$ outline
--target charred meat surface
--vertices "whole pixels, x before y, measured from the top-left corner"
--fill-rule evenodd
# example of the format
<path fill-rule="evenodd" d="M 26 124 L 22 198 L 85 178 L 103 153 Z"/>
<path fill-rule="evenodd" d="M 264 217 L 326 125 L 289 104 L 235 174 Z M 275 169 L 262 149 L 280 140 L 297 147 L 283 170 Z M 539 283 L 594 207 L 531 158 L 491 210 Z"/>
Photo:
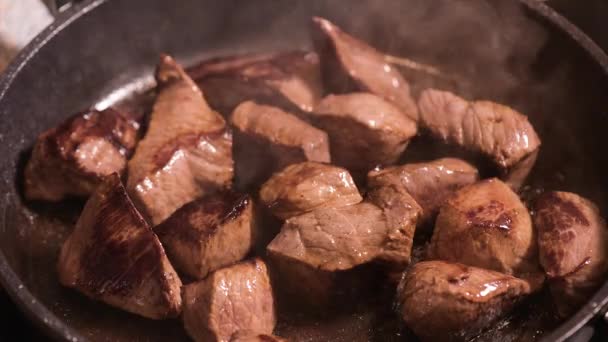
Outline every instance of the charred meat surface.
<path fill-rule="evenodd" d="M 330 163 L 330 156 L 328 138 L 326 133 L 299 119 L 295 116 L 276 107 L 261 105 L 251 101 L 240 104 L 231 115 L 231 123 L 235 129 L 236 184 L 238 188 L 249 188 L 253 186 L 258 186 L 265 181 L 275 172 L 281 170 L 291 164 L 307 161 L 312 161 Z"/>
<path fill-rule="evenodd" d="M 416 103 L 410 92 L 410 86 L 397 69 L 385 60 L 385 55 L 366 43 L 348 34 L 326 19 L 315 17 L 313 21 L 313 39 L 315 47 L 320 59 L 323 78 L 328 91 L 332 93 L 346 93 L 359 90 L 369 92 L 381 97 L 393 103 L 400 108 L 403 114 L 415 122 L 418 120 L 418 111 Z"/>
<path fill-rule="evenodd" d="M 116 110 L 109 108 L 102 111 L 93 110 L 77 114 L 69 118 L 57 127 L 46 131 L 39 136 L 25 170 L 25 198 L 33 200 L 59 201 L 69 196 L 86 197 L 90 195 L 101 182 L 103 177 L 115 172 L 122 173 L 126 167 L 127 161 L 136 146 L 139 124 Z"/>
<path fill-rule="evenodd" d="M 197 279 L 202 279 L 210 272 L 220 268 L 240 261 L 250 252 L 255 241 L 256 227 L 252 200 L 249 195 L 237 193 L 230 191 L 225 191 L 200 198 L 181 207 L 166 220 L 154 229 L 165 248 L 170 260 L 177 269 Z"/>
<path fill-rule="evenodd" d="M 195 341 L 209 341 L 228 342 L 234 334 L 241 330 L 250 330 L 260 334 L 272 334 L 276 321 L 272 288 L 265 263 L 259 259 L 255 259 L 242 262 L 235 265 L 217 270 L 201 281 L 184 287 L 184 304 L 183 319 L 186 330 Z"/>
<path fill-rule="evenodd" d="M 162 247 L 156 236 L 131 202 L 117 174 L 113 173 L 105 179 L 89 199 L 79 219 L 73 232 L 61 248 L 58 263 L 59 281 L 65 286 L 74 288 L 91 298 L 145 317 L 155 319 L 175 317 L 180 313 L 182 304 L 180 290 L 182 283 L 168 260 Z"/>
<path fill-rule="evenodd" d="M 231 337 L 230 342 L 286 342 L 286 340 L 280 337 L 274 335 L 262 334 L 257 333 L 252 331 L 245 330 L 241 330 L 236 333 Z"/>
<path fill-rule="evenodd" d="M 432 134 L 449 143 L 458 145 L 489 157 L 503 172 L 503 178 L 512 188 L 518 188 L 524 181 L 534 164 L 541 142 L 534 129 L 525 116 L 506 106 L 488 101 L 467 101 L 449 92 L 430 89 L 423 91 L 419 99 L 420 117 L 421 125 Z"/>
<path fill-rule="evenodd" d="M 608 269 L 608 231 L 604 219 L 600 216 L 599 209 L 590 201 L 573 193 L 565 192 L 549 192 L 544 194 L 536 201 L 535 208 L 534 224 L 538 231 L 538 237 L 540 261 L 549 280 L 549 284 L 558 310 L 563 317 L 572 313 L 588 300 L 599 287 L 605 281 Z"/>
<path fill-rule="evenodd" d="M 136 205 L 154 225 L 159 224 L 181 206 L 205 194 L 230 186 L 233 177 L 232 136 L 223 118 L 209 107 L 199 89 L 183 70 L 171 57 L 163 55 L 156 73 L 158 92 L 146 135 L 140 143 L 128 165 L 129 174 L 127 188 Z"/>
<path fill-rule="evenodd" d="M 257 102 L 277 106 L 288 110 L 297 109 L 304 111 L 311 111 L 321 98 L 323 93 L 318 56 L 313 52 L 296 51 L 292 52 L 237 56 L 211 59 L 186 70 L 205 94 L 210 106 L 227 116 L 241 103 L 248 100 L 253 100 Z"/>
<path fill-rule="evenodd" d="M 335 164 L 357 172 L 366 172 L 378 165 L 389 165 L 396 162 L 407 146 L 410 139 L 416 135 L 417 130 L 415 122 L 403 115 L 397 107 L 378 96 L 368 93 L 352 93 L 344 95 L 330 95 L 324 98 L 311 114 L 313 124 L 327 132 L 329 137 L 332 160 Z"/>
<path fill-rule="evenodd" d="M 354 204 L 361 202 L 362 198 L 349 172 L 343 168 L 315 162 L 305 162 L 294 164 L 275 174 L 263 185 L 260 191 L 260 201 L 267 206 L 274 215 L 282 219 L 286 219 L 290 217 L 299 215 L 320 208 L 339 207 Z"/>
<path fill-rule="evenodd" d="M 421 339 L 427 341 L 462 341 L 474 336 L 482 329 L 513 309 L 519 301 L 531 292 L 529 284 L 523 280 L 497 272 L 456 263 L 450 263 L 442 261 L 426 261 L 415 264 L 404 276 L 399 285 L 397 293 L 397 300 L 403 320 L 414 332 Z"/>

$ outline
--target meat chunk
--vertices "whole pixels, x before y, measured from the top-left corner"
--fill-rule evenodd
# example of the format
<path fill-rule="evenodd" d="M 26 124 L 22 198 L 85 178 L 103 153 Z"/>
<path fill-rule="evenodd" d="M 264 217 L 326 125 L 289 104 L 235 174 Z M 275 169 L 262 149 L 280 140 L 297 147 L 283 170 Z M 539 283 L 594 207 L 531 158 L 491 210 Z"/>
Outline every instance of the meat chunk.
<path fill-rule="evenodd" d="M 203 195 L 230 186 L 233 177 L 232 136 L 223 118 L 209 108 L 201 92 L 175 61 L 170 56 L 161 56 L 161 61 L 156 74 L 158 85 L 158 95 L 154 105 L 147 133 L 140 143 L 128 165 L 129 176 L 127 188 L 136 205 L 154 225 L 159 224 L 181 206 Z"/>
<path fill-rule="evenodd" d="M 528 211 L 519 198 L 506 184 L 497 179 L 488 179 L 462 188 L 444 202 L 437 219 L 429 250 L 430 258 L 456 262 L 506 273 L 520 275 L 538 271 L 538 266 L 536 238 Z"/>
<path fill-rule="evenodd" d="M 315 52 L 293 51 L 295 52 L 249 55 L 219 58 L 204 62 L 187 70 L 191 76 L 206 95 L 211 107 L 228 116 L 241 103 L 248 100 L 254 100 L 259 103 L 273 105 L 289 110 L 298 109 L 304 111 L 310 111 L 319 101 L 323 92 L 318 57 Z"/>
<path fill-rule="evenodd" d="M 274 302 L 270 280 L 265 263 L 259 259 L 245 261 L 235 265 L 215 271 L 202 281 L 188 285 L 184 287 L 184 304 L 183 319 L 186 330 L 195 341 L 209 341 L 228 342 L 233 334 L 241 330 L 252 330 L 259 334 L 272 334 L 276 321 Z"/>
<path fill-rule="evenodd" d="M 380 164 L 385 165 L 392 164 L 397 161 L 407 146 L 410 139 L 415 136 L 417 130 L 415 122 L 405 117 L 397 107 L 377 96 L 367 93 L 354 93 L 345 95 L 329 95 L 322 100 L 311 115 L 313 124 L 328 133 L 333 162 L 356 172 L 367 171 Z"/>
<path fill-rule="evenodd" d="M 529 285 L 526 281 L 490 270 L 441 261 L 427 261 L 415 264 L 405 275 L 398 287 L 397 300 L 403 320 L 414 332 L 421 339 L 427 341 L 452 341 L 467 340 L 486 326 L 512 310 L 531 290 Z"/>
<path fill-rule="evenodd" d="M 518 188 L 524 181 L 534 164 L 541 142 L 534 129 L 528 121 L 527 117 L 506 106 L 487 101 L 477 101 L 469 102 L 449 92 L 431 89 L 427 89 L 420 95 L 419 104 L 421 125 L 431 133 L 447 142 L 461 146 L 489 157 L 502 171 L 504 180 L 513 188 Z"/>
<path fill-rule="evenodd" d="M 253 203 L 249 195 L 236 193 L 231 191 L 226 191 L 205 196 L 183 206 L 155 229 L 171 261 L 177 269 L 197 279 L 202 279 L 210 272 L 241 260 L 248 254 L 254 245 L 256 227 L 253 215 Z"/>
<path fill-rule="evenodd" d="M 266 180 L 275 172 L 283 169 L 288 165 L 305 161 L 330 162 L 329 144 L 326 133 L 312 126 L 293 115 L 278 108 L 270 106 L 257 104 L 251 101 L 247 101 L 238 106 L 232 114 L 231 123 L 235 129 L 236 184 L 238 188 L 243 188 L 247 189 L 255 185 L 259 185 Z"/>
<path fill-rule="evenodd" d="M 326 19 L 315 17 L 313 21 L 313 41 L 321 62 L 321 70 L 327 90 L 333 93 L 346 93 L 358 90 L 372 93 L 394 103 L 402 112 L 406 116 L 417 123 L 418 118 L 418 111 L 416 103 L 410 92 L 410 86 L 397 69 L 386 61 L 385 55 L 361 40 L 354 38 Z"/>
<path fill-rule="evenodd" d="M 311 211 L 315 209 L 345 206 L 361 202 L 362 198 L 351 176 L 347 170 L 330 165 L 314 162 L 302 162 L 304 163 L 293 164 L 272 176 L 262 187 L 260 191 L 260 201 L 269 208 L 275 216 L 284 219 Z"/>
<path fill-rule="evenodd" d="M 413 197 L 422 208 L 422 221 L 428 221 L 435 217 L 442 203 L 453 193 L 462 187 L 476 182 L 479 178 L 477 169 L 463 160 L 451 158 L 443 158 L 427 162 L 407 164 L 378 170 L 374 170 L 368 173 L 367 182 L 369 188 L 373 189 L 390 185 L 398 189 L 402 189 Z"/>
<path fill-rule="evenodd" d="M 177 316 L 181 310 L 182 302 L 180 293 L 181 281 L 169 262 L 161 245 L 156 236 L 135 208 L 120 181 L 118 174 L 114 173 L 106 178 L 88 200 L 74 230 L 61 248 L 58 263 L 59 281 L 65 286 L 74 288 L 91 298 L 139 315 L 154 319 L 160 319 Z"/>
<path fill-rule="evenodd" d="M 548 278 L 553 297 L 559 312 L 563 317 L 572 313 L 588 300 L 605 280 L 608 269 L 608 232 L 605 221 L 600 216 L 598 208 L 590 201 L 575 194 L 566 192 L 549 192 L 542 195 L 535 204 L 534 224 L 538 230 L 538 237 L 540 261 Z"/>
<path fill-rule="evenodd" d="M 246 330 L 241 330 L 233 335 L 229 342 L 286 342 L 286 340 L 280 337 L 272 335 L 263 334 L 259 334 L 255 332 Z"/>
<path fill-rule="evenodd" d="M 137 142 L 138 124 L 112 108 L 101 111 L 93 110 L 77 114 L 69 118 L 57 127 L 46 131 L 39 136 L 25 170 L 25 198 L 36 200 L 59 201 L 69 196 L 86 197 L 90 195 L 102 181 L 103 177 L 115 172 L 122 173 L 126 167 L 127 159 L 134 149 Z"/>

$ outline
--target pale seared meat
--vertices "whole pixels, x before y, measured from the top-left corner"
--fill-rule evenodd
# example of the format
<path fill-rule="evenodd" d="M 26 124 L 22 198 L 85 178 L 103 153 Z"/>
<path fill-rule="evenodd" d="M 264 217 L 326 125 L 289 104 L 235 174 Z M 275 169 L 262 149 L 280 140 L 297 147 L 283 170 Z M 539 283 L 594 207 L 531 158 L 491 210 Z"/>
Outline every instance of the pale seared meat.
<path fill-rule="evenodd" d="M 229 342 L 286 342 L 286 340 L 280 337 L 274 335 L 262 334 L 247 330 L 241 330 L 233 335 Z"/>
<path fill-rule="evenodd" d="M 452 158 L 444 158 L 426 162 L 412 163 L 399 166 L 389 167 L 379 170 L 369 171 L 367 178 L 368 188 L 373 189 L 387 186 L 391 186 L 408 192 L 423 209 L 422 218 L 425 222 L 435 217 L 442 203 L 453 193 L 462 187 L 476 182 L 479 177 L 477 169 L 463 160 Z"/>
<path fill-rule="evenodd" d="M 114 172 L 122 173 L 126 167 L 127 161 L 136 146 L 139 124 L 114 109 L 110 108 L 102 111 L 92 110 L 77 114 L 69 118 L 56 128 L 49 129 L 39 136 L 25 170 L 25 198 L 33 200 L 59 201 L 69 196 L 88 197 L 102 181 L 103 177 Z"/>
<path fill-rule="evenodd" d="M 258 186 L 265 181 L 275 172 L 281 170 L 291 164 L 307 161 L 312 161 L 330 163 L 330 156 L 328 138 L 326 133 L 301 120 L 295 116 L 276 107 L 261 105 L 251 101 L 247 101 L 239 105 L 233 113 L 230 120 L 235 129 L 235 144 L 236 180 L 237 188 L 243 188 L 247 189 L 253 186 Z"/>
<path fill-rule="evenodd" d="M 283 170 L 273 175 L 261 188 L 259 197 L 262 203 L 269 208 L 272 213 L 279 218 L 284 219 L 302 214 L 320 208 L 339 207 L 354 204 L 361 202 L 362 198 L 349 172 L 342 168 L 316 162 L 304 162 L 290 165 Z"/>
<path fill-rule="evenodd" d="M 155 225 L 163 221 L 178 208 L 200 196 L 230 186 L 233 177 L 232 136 L 223 118 L 208 106 L 201 92 L 194 83 L 171 57 L 164 55 L 161 59 L 156 75 L 158 86 L 158 95 L 155 103 L 146 135 L 140 143 L 128 165 L 129 174 L 127 188 L 135 203 L 145 216 Z"/>
<path fill-rule="evenodd" d="M 228 116 L 241 103 L 248 100 L 254 100 L 259 103 L 273 105 L 289 110 L 298 109 L 304 111 L 311 111 L 321 98 L 323 93 L 318 56 L 313 52 L 293 51 L 295 52 L 269 54 L 249 55 L 219 58 L 204 62 L 186 70 L 204 92 L 211 107 Z"/>
<path fill-rule="evenodd" d="M 241 330 L 247 330 L 254 331 L 259 334 L 271 335 L 276 323 L 276 317 L 272 289 L 266 265 L 262 260 L 256 258 L 239 263 L 235 265 L 217 270 L 201 281 L 184 287 L 184 310 L 182 316 L 187 333 L 196 341 L 207 342 L 215 341 L 222 342 L 228 342 L 235 333 Z"/>
<path fill-rule="evenodd" d="M 320 57 L 322 76 L 328 91 L 332 93 L 346 93 L 358 90 L 370 92 L 387 100 L 399 107 L 403 114 L 415 122 L 418 120 L 418 111 L 416 103 L 410 92 L 410 86 L 397 69 L 385 60 L 385 55 L 366 43 L 348 34 L 329 21 L 319 17 L 313 17 L 313 37 L 315 48 Z"/>
<path fill-rule="evenodd" d="M 425 341 L 462 341 L 474 336 L 482 329 L 510 311 L 527 295 L 532 291 L 529 284 L 523 280 L 497 272 L 456 263 L 450 263 L 442 261 L 426 261 L 415 264 L 405 275 L 398 287 L 397 298 L 400 313 L 404 321 L 414 332 L 419 338 Z"/>
<path fill-rule="evenodd" d="M 114 172 L 105 179 L 89 199 L 72 233 L 61 248 L 58 263 L 59 281 L 65 286 L 74 288 L 89 297 L 119 308 L 148 318 L 159 319 L 178 316 L 181 311 L 182 303 L 180 291 L 182 283 L 167 258 L 159 240 L 136 209 L 127 195 L 118 175 Z"/>
<path fill-rule="evenodd" d="M 368 93 L 353 93 L 344 95 L 330 95 L 324 98 L 311 114 L 313 124 L 327 132 L 329 137 L 332 160 L 335 164 L 345 167 L 355 172 L 365 172 L 379 165 L 389 165 L 395 163 L 408 145 L 410 139 L 416 135 L 417 130 L 415 122 L 405 116 L 397 107 L 378 96 Z"/>
<path fill-rule="evenodd" d="M 433 135 L 438 137 L 449 143 L 458 145 L 489 157 L 503 172 L 503 178 L 512 188 L 518 188 L 524 181 L 535 162 L 541 142 L 534 129 L 525 116 L 506 106 L 488 101 L 467 101 L 449 92 L 430 89 L 423 91 L 419 99 L 420 117 L 421 125 Z"/>
<path fill-rule="evenodd" d="M 534 223 L 538 231 L 538 237 L 540 261 L 548 278 L 553 297 L 559 312 L 564 317 L 572 313 L 588 300 L 606 279 L 608 268 L 608 232 L 605 221 L 600 215 L 597 206 L 590 201 L 573 193 L 563 192 L 549 192 L 542 195 L 535 203 L 535 210 Z"/>
<path fill-rule="evenodd" d="M 476 183 L 465 187 L 459 190 L 444 203 L 437 218 L 429 250 L 429 256 L 434 259 L 446 260 L 520 276 L 535 274 L 539 270 L 538 263 L 536 238 L 528 211 L 517 195 L 503 182 L 495 178 Z"/>
<path fill-rule="evenodd" d="M 154 229 L 165 248 L 170 260 L 177 269 L 197 279 L 202 279 L 210 272 L 242 260 L 251 250 L 255 242 L 256 230 L 256 224 L 254 217 L 253 202 L 249 195 L 237 193 L 230 191 L 225 191 L 200 198 L 181 207 L 166 220 Z"/>

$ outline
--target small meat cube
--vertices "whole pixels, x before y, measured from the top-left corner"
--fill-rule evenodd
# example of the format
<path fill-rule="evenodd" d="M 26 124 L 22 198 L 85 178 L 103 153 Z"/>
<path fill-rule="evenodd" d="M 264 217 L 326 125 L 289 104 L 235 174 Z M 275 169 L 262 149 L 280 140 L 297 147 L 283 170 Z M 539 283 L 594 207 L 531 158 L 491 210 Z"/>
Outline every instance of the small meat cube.
<path fill-rule="evenodd" d="M 534 129 L 528 121 L 527 117 L 506 106 L 488 101 L 477 101 L 469 102 L 449 92 L 430 89 L 423 91 L 419 99 L 420 117 L 420 124 L 432 134 L 449 143 L 455 144 L 484 155 L 491 159 L 502 171 L 504 180 L 513 188 L 517 189 L 521 186 L 535 162 L 541 142 Z"/>
<path fill-rule="evenodd" d="M 566 192 L 549 192 L 542 195 L 535 203 L 534 225 L 538 230 L 538 237 L 540 261 L 549 280 L 550 289 L 559 312 L 564 317 L 570 315 L 589 299 L 600 286 L 605 282 L 608 270 L 608 232 L 605 221 L 600 215 L 598 208 L 590 201 L 575 194 Z"/>
<path fill-rule="evenodd" d="M 180 279 L 169 262 L 161 245 L 156 236 L 142 217 L 136 210 L 120 180 L 119 175 L 115 173 L 108 176 L 88 200 L 73 232 L 62 246 L 58 262 L 59 281 L 65 286 L 74 288 L 91 298 L 148 318 L 159 319 L 178 316 L 181 311 L 182 302 L 180 293 L 181 283 Z"/>
<path fill-rule="evenodd" d="M 235 265 L 217 270 L 201 281 L 184 287 L 184 304 L 183 319 L 185 328 L 188 333 L 195 341 L 215 342 L 228 342 L 235 333 L 241 330 L 250 330 L 260 334 L 272 334 L 276 321 L 273 295 L 269 277 L 265 263 L 259 259 L 255 259 L 242 262 Z"/>
<path fill-rule="evenodd" d="M 249 195 L 236 193 L 231 191 L 225 191 L 220 193 L 208 195 L 187 204 L 179 209 L 155 229 L 173 265 L 179 270 L 195 278 L 200 279 L 204 278 L 208 273 L 241 260 L 248 254 L 254 245 L 256 228 L 253 216 L 253 204 Z"/>
<path fill-rule="evenodd" d="M 330 162 L 330 158 L 328 138 L 326 133 L 312 126 L 293 115 L 275 107 L 257 104 L 251 100 L 241 104 L 236 108 L 231 117 L 231 122 L 235 130 L 236 187 L 240 189 L 248 189 L 254 186 L 258 186 L 265 181 L 275 172 L 283 169 L 288 165 L 305 161 Z"/>
<path fill-rule="evenodd" d="M 476 335 L 479 331 L 510 311 L 527 295 L 531 292 L 531 288 L 526 281 L 490 270 L 441 261 L 427 261 L 417 263 L 407 272 L 399 285 L 397 293 L 397 302 L 400 307 L 399 311 L 405 322 L 422 341 L 464 341 Z"/>
<path fill-rule="evenodd" d="M 313 124 L 327 132 L 330 142 L 330 147 L 333 162 L 355 172 L 366 172 L 378 165 L 390 165 L 397 161 L 407 146 L 410 139 L 416 135 L 417 130 L 415 122 L 403 115 L 401 111 L 394 105 L 377 96 L 367 93 L 353 93 L 344 95 L 330 95 L 324 98 L 311 114 Z"/>
<path fill-rule="evenodd" d="M 127 188 L 136 205 L 154 225 L 159 224 L 181 206 L 205 194 L 229 187 L 233 177 L 232 136 L 222 116 L 210 109 L 198 88 L 177 63 L 170 57 L 165 55 L 161 59 L 156 75 L 158 86 L 158 95 L 154 105 L 147 133 L 140 143 L 128 165 L 129 173 Z"/>
<path fill-rule="evenodd" d="M 264 334 L 260 334 L 252 331 L 245 330 L 241 330 L 234 334 L 230 340 L 230 342 L 287 342 L 286 340 L 277 336 Z"/>
<path fill-rule="evenodd" d="M 302 162 L 304 163 L 293 164 L 272 176 L 262 187 L 260 191 L 260 201 L 267 206 L 273 214 L 279 218 L 284 219 L 302 214 L 320 208 L 339 207 L 354 204 L 361 202 L 362 198 L 351 176 L 347 170 L 330 165 L 314 162 Z"/>
<path fill-rule="evenodd" d="M 137 142 L 137 136 L 139 124 L 112 108 L 101 111 L 93 110 L 77 114 L 69 118 L 57 127 L 46 131 L 39 136 L 25 170 L 25 198 L 33 200 L 59 201 L 69 196 L 88 197 L 102 181 L 103 177 L 115 172 L 122 173 L 126 167 L 127 159 L 133 151 Z"/>

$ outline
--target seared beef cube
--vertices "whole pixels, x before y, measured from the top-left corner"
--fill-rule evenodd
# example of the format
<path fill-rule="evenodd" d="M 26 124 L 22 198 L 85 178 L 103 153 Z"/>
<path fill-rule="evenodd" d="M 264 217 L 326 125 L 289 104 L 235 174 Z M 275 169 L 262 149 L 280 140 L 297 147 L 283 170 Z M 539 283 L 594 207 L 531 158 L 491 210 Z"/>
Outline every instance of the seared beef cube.
<path fill-rule="evenodd" d="M 137 142 L 138 124 L 112 108 L 101 111 L 92 110 L 77 114 L 69 118 L 57 127 L 46 131 L 39 136 L 33 150 L 32 155 L 25 169 L 25 198 L 36 200 L 59 201 L 69 196 L 88 197 L 102 181 L 103 177 L 115 172 L 122 173 L 126 167 L 127 159 L 131 154 Z"/>
<path fill-rule="evenodd" d="M 431 258 L 462 263 L 467 265 L 480 267 L 505 273 L 510 275 L 515 274 L 519 276 L 530 272 L 535 273 L 539 270 L 538 264 L 536 238 L 528 211 L 517 195 L 504 183 L 497 179 L 489 179 L 465 187 L 459 190 L 444 203 L 437 218 L 429 252 Z"/>
<path fill-rule="evenodd" d="M 411 96 L 409 84 L 395 67 L 386 61 L 385 55 L 366 43 L 349 35 L 326 19 L 315 17 L 313 21 L 313 38 L 315 47 L 320 59 L 322 76 L 328 91 L 332 93 L 346 93 L 359 90 L 369 92 L 381 97 L 395 104 L 402 112 L 406 116 L 415 122 L 418 120 L 418 109 L 415 101 Z"/>
<path fill-rule="evenodd" d="M 154 319 L 175 317 L 180 313 L 182 304 L 180 290 L 182 283 L 168 260 L 162 247 L 156 236 L 131 202 L 117 174 L 113 173 L 106 178 L 88 200 L 74 230 L 61 248 L 58 263 L 59 281 L 65 286 L 72 287 L 91 298 L 139 315 Z"/>
<path fill-rule="evenodd" d="M 310 111 L 319 101 L 323 93 L 318 56 L 313 52 L 294 51 L 286 53 L 250 55 L 218 58 L 203 62 L 187 70 L 191 76 L 205 94 L 211 107 L 228 116 L 241 103 L 248 100 L 253 100 L 257 102 L 276 106 L 289 110 L 295 110 Z"/>
<path fill-rule="evenodd" d="M 259 186 L 275 172 L 283 169 L 288 165 L 305 161 L 330 162 L 330 157 L 328 139 L 326 133 L 312 126 L 293 115 L 278 108 L 247 101 L 237 107 L 231 117 L 231 123 L 235 128 L 236 186 L 240 189 L 248 189 L 254 186 Z"/>
<path fill-rule="evenodd" d="M 242 262 L 235 265 L 217 270 L 201 281 L 184 287 L 184 304 L 183 319 L 186 330 L 195 341 L 209 341 L 228 342 L 233 334 L 241 330 L 251 330 L 261 334 L 272 334 L 276 321 L 272 288 L 265 263 L 259 259 L 255 259 Z"/>
<path fill-rule="evenodd" d="M 525 116 L 506 106 L 487 101 L 467 101 L 449 92 L 429 89 L 421 94 L 419 101 L 421 125 L 433 135 L 438 137 L 448 143 L 454 144 L 482 154 L 490 158 L 502 171 L 504 180 L 515 189 L 521 186 L 534 164 L 541 142 L 534 129 Z"/>
<path fill-rule="evenodd" d="M 273 214 L 279 218 L 284 219 L 302 214 L 320 208 L 339 207 L 354 204 L 361 202 L 362 198 L 351 176 L 347 170 L 330 165 L 314 162 L 305 162 L 294 164 L 275 174 L 263 185 L 260 191 L 260 201 L 267 206 Z"/>
<path fill-rule="evenodd" d="M 549 192 L 542 195 L 535 204 L 534 224 L 538 231 L 538 237 L 540 261 L 548 278 L 551 291 L 559 313 L 565 317 L 571 314 L 589 299 L 606 279 L 608 268 L 608 231 L 604 220 L 600 215 L 598 208 L 590 201 L 575 194 L 566 192 Z"/>
<path fill-rule="evenodd" d="M 179 209 L 155 229 L 173 265 L 179 270 L 195 278 L 200 279 L 204 278 L 208 273 L 241 260 L 249 253 L 253 246 L 255 241 L 256 226 L 253 217 L 253 204 L 249 195 L 236 193 L 228 190 L 220 193 L 208 195 L 187 204 Z"/>
<path fill-rule="evenodd" d="M 146 135 L 140 143 L 128 165 L 129 173 L 127 188 L 136 205 L 154 225 L 159 224 L 181 206 L 205 194 L 230 186 L 233 177 L 232 136 L 223 118 L 209 108 L 201 92 L 175 61 L 170 56 L 162 56 L 156 75 L 158 86 L 158 95 L 155 103 Z"/>
<path fill-rule="evenodd" d="M 417 263 L 407 272 L 399 285 L 397 293 L 397 300 L 402 318 L 418 337 L 425 341 L 456 341 L 467 340 L 476 335 L 479 331 L 510 311 L 531 291 L 529 284 L 523 280 L 497 272 L 479 268 L 441 261 L 427 261 Z"/>
<path fill-rule="evenodd" d="M 230 340 L 230 342 L 286 342 L 286 340 L 280 337 L 272 335 L 264 334 L 260 334 L 252 331 L 246 330 L 241 330 L 234 334 Z"/>
<path fill-rule="evenodd" d="M 417 130 L 415 122 L 403 115 L 397 107 L 377 96 L 367 93 L 353 93 L 345 95 L 330 95 L 324 98 L 311 114 L 314 125 L 326 131 L 329 137 L 332 159 L 335 164 L 345 167 L 354 172 L 366 172 L 380 164 L 387 165 L 395 163 L 399 158 L 407 146 L 410 139 L 415 136 Z"/>

